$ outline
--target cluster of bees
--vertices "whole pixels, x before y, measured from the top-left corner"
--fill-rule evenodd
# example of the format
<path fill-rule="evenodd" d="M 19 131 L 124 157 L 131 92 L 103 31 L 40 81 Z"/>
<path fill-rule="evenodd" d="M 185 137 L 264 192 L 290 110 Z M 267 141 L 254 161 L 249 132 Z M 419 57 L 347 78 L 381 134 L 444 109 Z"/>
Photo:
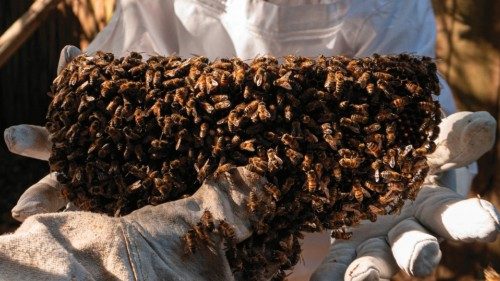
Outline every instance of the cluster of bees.
<path fill-rule="evenodd" d="M 199 245 L 198 240 L 209 240 L 210 233 L 218 233 L 225 238 L 230 264 L 236 275 L 244 279 L 261 279 L 268 264 L 275 264 L 280 270 L 274 277 L 279 280 L 301 258 L 299 241 L 304 231 L 312 232 L 331 229 L 335 238 L 349 238 L 350 234 L 344 227 L 356 225 L 362 219 L 376 220 L 376 216 L 397 211 L 406 199 L 415 197 L 428 171 L 425 155 L 435 150 L 434 140 L 439 132 L 440 106 L 431 96 L 440 94 L 435 65 L 430 58 L 406 55 L 381 56 L 353 59 L 341 56 L 309 58 L 290 55 L 282 58 L 260 57 L 248 62 L 236 58 L 211 61 L 203 57 L 188 58 L 153 56 L 144 61 L 138 52 L 118 59 L 109 53 L 98 52 L 95 56 L 78 56 L 54 80 L 51 90 L 52 101 L 49 107 L 46 126 L 51 135 L 53 146 L 50 162 L 51 170 L 58 172 L 58 179 L 65 187 L 62 194 L 82 209 L 121 216 L 148 204 L 154 205 L 188 196 L 195 192 L 208 176 L 224 173 L 237 166 L 245 166 L 252 171 L 267 178 L 264 194 L 250 194 L 247 204 L 254 230 L 250 238 L 236 245 L 232 236 L 231 226 L 223 221 L 214 223 L 209 214 L 183 238 L 188 253 L 194 252 Z"/>

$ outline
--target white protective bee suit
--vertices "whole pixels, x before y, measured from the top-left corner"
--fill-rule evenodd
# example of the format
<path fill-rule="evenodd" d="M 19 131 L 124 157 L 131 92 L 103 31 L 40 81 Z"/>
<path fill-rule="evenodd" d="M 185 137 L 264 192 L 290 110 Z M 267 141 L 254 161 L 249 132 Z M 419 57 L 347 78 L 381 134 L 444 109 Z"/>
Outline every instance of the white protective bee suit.
<path fill-rule="evenodd" d="M 141 52 L 143 56 L 176 54 L 186 57 L 196 54 L 211 58 L 236 56 L 250 59 L 258 55 L 270 54 L 276 56 L 291 54 L 306 56 L 329 55 L 366 56 L 376 53 L 382 54 L 409 53 L 434 57 L 435 31 L 434 15 L 429 1 L 281 0 L 118 0 L 115 13 L 108 25 L 87 48 L 87 53 L 103 50 L 121 56 L 131 51 Z M 238 241 L 251 235 L 243 201 L 250 190 L 259 191 L 263 180 L 257 180 L 245 169 L 239 168 L 235 173 L 207 181 L 193 197 L 153 207 L 146 207 L 122 218 L 109 218 L 101 215 L 81 212 L 49 213 L 59 210 L 66 202 L 57 198 L 58 185 L 50 175 L 28 189 L 13 210 L 13 215 L 24 222 L 15 233 L 0 237 L 0 280 L 28 279 L 93 280 L 113 279 L 134 280 L 232 280 L 232 276 L 219 241 L 214 252 L 200 250 L 201 254 L 186 259 L 180 239 L 188 227 L 196 223 L 205 209 L 209 209 L 217 219 L 225 219 L 236 226 Z M 440 187 L 437 177 L 431 176 L 415 201 L 406 204 L 400 216 L 383 216 L 376 223 L 365 222 L 355 229 L 353 239 L 346 241 L 332 241 L 330 252 L 313 276 L 314 280 L 357 280 L 388 279 L 399 267 L 411 275 L 422 276 L 430 273 L 439 264 L 440 252 L 437 237 L 461 241 L 494 241 L 499 230 L 499 215 L 495 207 L 485 200 L 464 198 L 448 188 Z M 437 150 L 429 160 L 436 173 L 469 165 L 494 144 L 495 120 L 485 112 L 453 114 L 443 122 Z M 45 131 L 39 127 L 23 125 L 6 129 L 5 136 L 9 150 L 23 155 L 47 160 L 50 145 Z M 447 113 L 455 112 L 451 94 L 444 80 L 440 100 Z M 74 47 L 62 50 L 60 65 L 64 65 L 76 53 Z M 297 280 L 308 275 L 303 267 L 295 272 Z"/>

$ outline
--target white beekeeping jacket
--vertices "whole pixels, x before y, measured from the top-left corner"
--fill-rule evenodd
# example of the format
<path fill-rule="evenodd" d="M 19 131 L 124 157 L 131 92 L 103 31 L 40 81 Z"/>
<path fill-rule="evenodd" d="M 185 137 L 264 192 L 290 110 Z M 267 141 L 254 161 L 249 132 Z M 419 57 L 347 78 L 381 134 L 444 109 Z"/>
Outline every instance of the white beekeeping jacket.
<path fill-rule="evenodd" d="M 243 59 L 251 59 L 258 55 L 267 55 L 279 56 L 294 54 L 303 56 L 332 55 L 344 55 L 357 57 L 368 56 L 374 53 L 383 54 L 407 53 L 435 57 L 435 45 L 436 31 L 434 15 L 430 1 L 424 0 L 400 1 L 380 0 L 185 0 L 123 0 L 118 2 L 115 13 L 108 25 L 93 41 L 86 50 L 90 53 L 100 50 L 112 52 L 120 57 L 131 51 L 138 51 L 147 56 L 156 54 L 163 55 L 175 54 L 185 57 L 196 55 L 202 55 L 211 59 L 237 56 Z M 448 115 L 456 110 L 449 88 L 442 79 L 442 93 L 438 98 Z"/>

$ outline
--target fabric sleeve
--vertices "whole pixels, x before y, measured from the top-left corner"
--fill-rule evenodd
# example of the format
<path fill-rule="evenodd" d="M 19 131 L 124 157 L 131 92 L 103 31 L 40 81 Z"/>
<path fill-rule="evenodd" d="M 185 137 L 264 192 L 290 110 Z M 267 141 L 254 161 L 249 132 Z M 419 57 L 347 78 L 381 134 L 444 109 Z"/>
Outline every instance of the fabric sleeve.
<path fill-rule="evenodd" d="M 107 26 L 100 32 L 90 44 L 86 50 L 87 53 L 92 54 L 100 50 L 113 53 L 117 56 L 123 56 L 132 51 L 140 52 L 145 57 L 153 55 L 167 55 L 179 52 L 176 27 L 176 18 L 172 1 L 170 0 L 122 0 L 117 1 L 115 11 Z"/>
<path fill-rule="evenodd" d="M 97 214 L 81 212 L 66 212 L 62 213 L 38 215 L 28 218 L 14 233 L 0 236 L 0 280 L 119 280 L 137 280 L 135 265 L 129 260 L 130 254 L 127 236 L 121 220 Z"/>

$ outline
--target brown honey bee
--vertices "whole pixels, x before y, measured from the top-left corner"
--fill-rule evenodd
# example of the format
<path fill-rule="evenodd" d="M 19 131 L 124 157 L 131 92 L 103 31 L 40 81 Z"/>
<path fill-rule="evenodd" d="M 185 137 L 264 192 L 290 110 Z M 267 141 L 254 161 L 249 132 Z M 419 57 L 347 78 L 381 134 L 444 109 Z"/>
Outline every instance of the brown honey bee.
<path fill-rule="evenodd" d="M 250 191 L 247 203 L 248 210 L 253 214 L 256 214 L 261 205 L 261 202 L 257 195 L 254 191 Z"/>
<path fill-rule="evenodd" d="M 350 117 L 351 120 L 357 123 L 366 124 L 368 121 L 369 120 L 368 117 L 364 116 L 365 115 L 356 114 L 352 114 Z"/>
<path fill-rule="evenodd" d="M 383 122 L 397 119 L 398 117 L 397 115 L 393 113 L 386 109 L 382 109 L 380 113 L 377 114 L 375 118 L 377 122 Z"/>
<path fill-rule="evenodd" d="M 380 130 L 381 129 L 381 125 L 378 123 L 374 123 L 366 127 L 364 127 L 364 131 L 368 134 L 372 134 Z"/>
<path fill-rule="evenodd" d="M 383 156 L 383 160 L 384 164 L 388 165 L 392 168 L 394 168 L 396 164 L 397 155 L 397 151 L 395 149 L 391 148 L 392 149 L 388 149 L 386 155 Z"/>
<path fill-rule="evenodd" d="M 297 166 L 300 162 L 301 164 L 302 159 L 304 158 L 303 154 L 300 153 L 294 150 L 289 148 L 290 149 L 286 149 L 286 155 L 294 166 Z"/>
<path fill-rule="evenodd" d="M 260 120 L 265 122 L 271 119 L 271 113 L 268 111 L 264 102 L 259 102 L 257 110 L 258 114 L 258 116 Z"/>
<path fill-rule="evenodd" d="M 260 175 L 264 175 L 268 168 L 267 166 L 267 162 L 263 160 L 259 157 L 252 157 L 249 159 L 249 163 L 246 167 L 249 171 L 254 172 Z"/>
<path fill-rule="evenodd" d="M 231 102 L 228 100 L 224 100 L 226 101 L 221 101 L 216 103 L 215 105 L 214 103 L 214 109 L 216 110 L 220 110 L 227 109 L 231 107 Z"/>
<path fill-rule="evenodd" d="M 383 179 L 388 182 L 395 181 L 399 181 L 402 179 L 402 175 L 397 172 L 389 170 L 385 170 L 380 173 L 380 174 Z"/>
<path fill-rule="evenodd" d="M 314 170 L 310 170 L 306 172 L 306 185 L 307 189 L 309 192 L 313 192 L 317 190 L 318 184 L 316 174 Z"/>
<path fill-rule="evenodd" d="M 281 168 L 283 164 L 283 160 L 278 156 L 277 152 L 273 149 L 268 149 L 267 151 L 268 163 L 268 167 L 270 172 L 273 172 L 280 169 Z"/>
<path fill-rule="evenodd" d="M 405 96 L 403 97 L 398 97 L 392 100 L 391 105 L 395 108 L 396 108 L 398 112 L 402 111 L 409 103 L 409 98 Z"/>
<path fill-rule="evenodd" d="M 187 232 L 181 239 L 183 240 L 184 244 L 184 255 L 190 255 L 195 253 L 197 247 L 196 238 L 196 232 L 192 229 L 191 229 L 187 231 Z"/>
<path fill-rule="evenodd" d="M 416 96 L 421 96 L 423 89 L 416 83 L 409 81 L 405 83 L 405 88 L 412 94 Z"/>
<path fill-rule="evenodd" d="M 387 124 L 386 131 L 386 138 L 389 145 L 393 143 L 395 143 L 394 142 L 396 138 L 396 125 L 394 122 L 388 125 Z"/>
<path fill-rule="evenodd" d="M 349 129 L 355 133 L 359 133 L 360 132 L 360 128 L 358 123 L 349 118 L 343 117 L 340 120 L 340 125 Z"/>
<path fill-rule="evenodd" d="M 296 139 L 291 135 L 287 133 L 286 133 L 282 135 L 281 140 L 285 145 L 295 150 L 296 149 L 298 148 L 298 143 Z"/>
<path fill-rule="evenodd" d="M 266 183 L 264 186 L 264 188 L 274 199 L 274 200 L 278 201 L 279 200 L 281 196 L 281 192 L 280 191 L 275 185 L 270 183 Z"/>
<path fill-rule="evenodd" d="M 219 165 L 215 172 L 214 173 L 214 178 L 217 178 L 221 175 L 232 170 L 232 169 L 236 168 L 236 166 L 230 163 L 226 163 L 226 164 Z"/>
<path fill-rule="evenodd" d="M 255 151 L 255 145 L 254 147 L 255 139 L 251 139 L 249 140 L 248 140 L 241 142 L 239 146 L 240 148 L 241 149 L 246 151 L 253 152 Z"/>
<path fill-rule="evenodd" d="M 381 152 L 381 146 L 378 144 L 374 142 L 368 142 L 366 145 L 366 152 L 378 158 Z"/>
<path fill-rule="evenodd" d="M 422 146 L 418 148 L 413 151 L 413 156 L 415 157 L 420 156 L 424 156 L 431 153 L 435 151 L 436 147 L 436 145 L 434 142 L 430 141 L 426 141 Z"/>
<path fill-rule="evenodd" d="M 351 232 L 347 232 L 344 227 L 339 229 L 333 229 L 331 235 L 331 237 L 337 239 L 348 240 L 352 237 L 353 233 Z"/>
<path fill-rule="evenodd" d="M 221 136 L 217 138 L 215 143 L 212 148 L 212 154 L 215 155 L 219 155 L 222 151 L 224 144 L 224 138 Z"/>
<path fill-rule="evenodd" d="M 290 80 L 290 75 L 293 73 L 290 71 L 276 80 L 274 81 L 274 85 L 281 87 L 287 90 L 292 90 L 292 84 Z"/>

